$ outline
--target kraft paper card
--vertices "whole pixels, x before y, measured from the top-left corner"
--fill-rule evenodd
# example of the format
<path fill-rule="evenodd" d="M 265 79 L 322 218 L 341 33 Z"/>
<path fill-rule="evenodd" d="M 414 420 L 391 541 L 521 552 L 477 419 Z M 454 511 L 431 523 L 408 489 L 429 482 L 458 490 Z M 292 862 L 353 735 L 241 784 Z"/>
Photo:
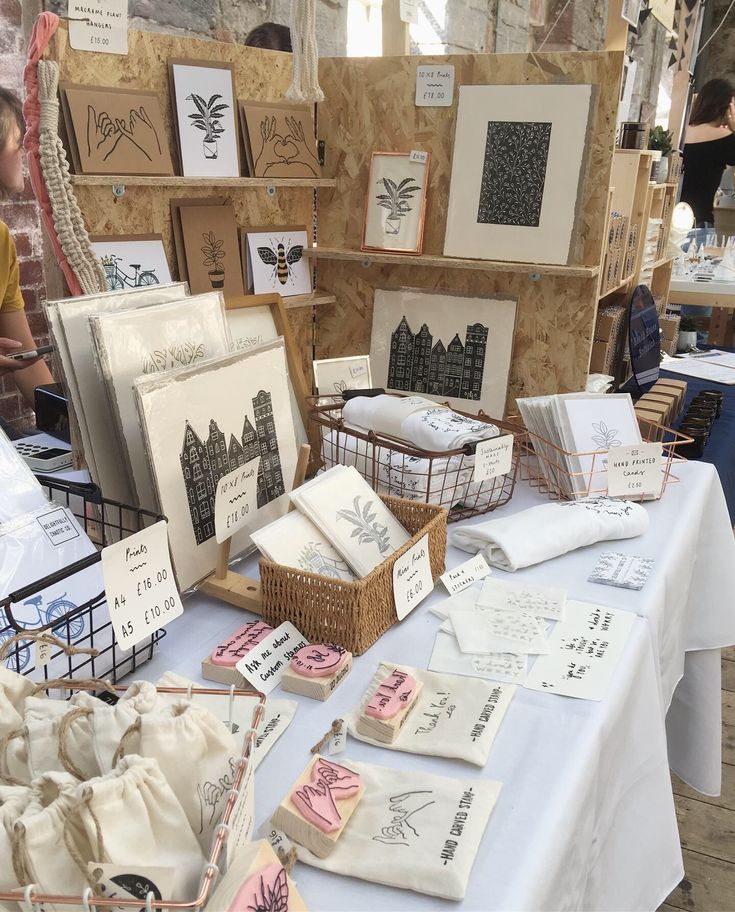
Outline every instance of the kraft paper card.
<path fill-rule="evenodd" d="M 188 273 L 181 220 L 180 209 L 185 207 L 189 208 L 199 206 L 221 206 L 226 205 L 227 201 L 224 197 L 206 197 L 200 198 L 170 199 L 171 220 L 177 271 L 179 280 L 188 281 Z"/>
<path fill-rule="evenodd" d="M 215 205 L 189 208 L 183 206 L 180 211 L 189 285 L 193 294 L 220 289 L 226 297 L 242 295 L 244 291 L 235 212 L 231 205 L 220 206 Z"/>
<path fill-rule="evenodd" d="M 239 106 L 243 133 L 248 137 L 245 144 L 250 174 L 255 177 L 292 178 L 318 178 L 321 174 L 321 167 L 318 159 L 312 112 L 308 106 L 293 106 L 240 101 Z"/>

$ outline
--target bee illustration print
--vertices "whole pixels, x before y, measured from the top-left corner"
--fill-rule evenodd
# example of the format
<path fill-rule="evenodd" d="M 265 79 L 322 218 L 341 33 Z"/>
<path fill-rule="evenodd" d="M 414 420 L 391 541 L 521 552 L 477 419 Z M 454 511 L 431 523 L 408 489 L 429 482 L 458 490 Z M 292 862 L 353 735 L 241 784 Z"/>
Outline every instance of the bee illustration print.
<path fill-rule="evenodd" d="M 288 244 L 271 240 L 271 246 L 262 246 L 257 248 L 258 255 L 264 264 L 274 267 L 272 279 L 277 279 L 281 285 L 285 285 L 290 278 L 293 282 L 292 267 L 302 259 L 303 245 L 290 246 L 290 238 Z"/>

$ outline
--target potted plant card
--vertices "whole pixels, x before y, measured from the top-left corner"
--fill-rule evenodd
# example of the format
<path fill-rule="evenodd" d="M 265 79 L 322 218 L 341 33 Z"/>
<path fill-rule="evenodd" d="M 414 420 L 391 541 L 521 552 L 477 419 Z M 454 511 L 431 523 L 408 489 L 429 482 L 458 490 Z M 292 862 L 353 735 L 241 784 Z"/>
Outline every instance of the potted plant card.
<path fill-rule="evenodd" d="M 362 246 L 362 250 L 379 250 L 415 254 L 420 254 L 422 250 L 429 165 L 429 153 L 411 153 L 373 152 L 368 181 Z"/>
<path fill-rule="evenodd" d="M 230 106 L 222 102 L 222 94 L 216 93 L 206 99 L 195 92 L 187 96 L 186 100 L 193 102 L 197 111 L 188 115 L 195 128 L 205 133 L 202 142 L 203 154 L 205 159 L 216 159 L 218 155 L 218 138 L 224 131 L 222 120 L 223 114 Z"/>
<path fill-rule="evenodd" d="M 224 241 L 216 238 L 214 231 L 210 231 L 202 234 L 204 243 L 201 249 L 204 258 L 203 265 L 207 267 L 214 267 L 208 270 L 208 276 L 213 289 L 220 289 L 224 287 L 224 283 L 225 273 L 222 267 L 222 262 L 225 256 L 224 248 Z"/>

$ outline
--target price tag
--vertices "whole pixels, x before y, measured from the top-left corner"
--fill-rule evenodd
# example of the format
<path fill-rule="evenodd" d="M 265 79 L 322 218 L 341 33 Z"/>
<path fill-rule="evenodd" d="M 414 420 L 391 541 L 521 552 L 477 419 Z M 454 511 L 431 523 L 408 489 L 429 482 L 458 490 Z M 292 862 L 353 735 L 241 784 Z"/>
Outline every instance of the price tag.
<path fill-rule="evenodd" d="M 608 496 L 643 495 L 659 495 L 662 483 L 661 462 L 662 444 L 655 442 L 609 448 L 607 458 Z"/>
<path fill-rule="evenodd" d="M 77 50 L 126 55 L 128 51 L 128 0 L 68 0 L 69 40 L 71 47 Z"/>
<path fill-rule="evenodd" d="M 285 834 L 280 830 L 274 827 L 267 821 L 259 831 L 259 835 L 263 838 L 268 840 L 271 846 L 278 855 L 281 851 L 287 856 L 290 854 L 293 844 Z"/>
<path fill-rule="evenodd" d="M 236 670 L 258 690 L 268 694 L 277 686 L 293 655 L 308 642 L 291 622 L 286 621 L 245 654 L 236 664 Z"/>
<path fill-rule="evenodd" d="M 402 21 L 411 24 L 418 24 L 418 0 L 399 0 L 399 16 Z"/>
<path fill-rule="evenodd" d="M 396 560 L 393 566 L 393 591 L 395 608 L 399 620 L 405 618 L 433 589 L 433 582 L 429 557 L 429 551 L 428 532 L 416 544 L 403 555 Z"/>
<path fill-rule="evenodd" d="M 451 106 L 453 102 L 455 71 L 454 65 L 444 65 L 440 66 L 417 66 L 416 83 L 415 106 L 441 107 Z"/>
<path fill-rule="evenodd" d="M 103 578 L 108 607 L 117 641 L 122 649 L 129 649 L 184 612 L 171 565 L 165 521 L 161 521 L 103 549 L 101 556 Z"/>
<path fill-rule="evenodd" d="M 38 669 L 45 667 L 50 661 L 52 652 L 52 647 L 50 643 L 35 642 L 35 668 Z"/>
<path fill-rule="evenodd" d="M 445 572 L 440 578 L 450 595 L 454 595 L 464 590 L 475 582 L 480 580 L 492 573 L 491 569 L 482 554 L 478 554 L 452 569 Z"/>
<path fill-rule="evenodd" d="M 426 163 L 428 159 L 428 154 L 426 151 L 416 150 L 411 150 L 409 158 L 410 162 L 422 164 Z"/>
<path fill-rule="evenodd" d="M 475 453 L 475 460 L 473 474 L 473 482 L 477 483 L 506 474 L 511 470 L 514 437 L 511 433 L 503 436 L 477 442 Z"/>
<path fill-rule="evenodd" d="M 257 510 L 257 470 L 260 460 L 252 460 L 247 464 L 238 468 L 224 476 L 218 481 L 215 496 L 215 535 L 217 543 L 222 543 L 250 524 Z"/>
<path fill-rule="evenodd" d="M 344 752 L 346 748 L 347 734 L 347 724 L 345 720 L 341 720 L 341 725 L 338 731 L 334 732 L 330 738 L 328 744 L 328 751 L 329 755 L 335 755 Z"/>

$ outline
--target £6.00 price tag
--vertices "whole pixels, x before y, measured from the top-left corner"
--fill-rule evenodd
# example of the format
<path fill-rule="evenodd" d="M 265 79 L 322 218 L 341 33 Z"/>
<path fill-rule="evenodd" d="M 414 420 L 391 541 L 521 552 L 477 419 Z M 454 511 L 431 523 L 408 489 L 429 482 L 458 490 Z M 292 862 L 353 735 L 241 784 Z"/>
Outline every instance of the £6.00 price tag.
<path fill-rule="evenodd" d="M 393 590 L 396 613 L 400 621 L 404 618 L 433 590 L 433 581 L 429 557 L 429 548 L 428 533 L 425 533 L 417 543 L 404 554 L 396 560 L 393 566 Z"/>
<path fill-rule="evenodd" d="M 481 441 L 476 445 L 473 475 L 473 482 L 477 483 L 506 474 L 511 470 L 514 438 L 512 434 Z"/>
<path fill-rule="evenodd" d="M 655 442 L 609 448 L 607 459 L 608 495 L 612 497 L 630 495 L 659 495 L 663 480 L 661 466 L 662 444 Z"/>
<path fill-rule="evenodd" d="M 218 481 L 215 496 L 215 535 L 217 543 L 222 543 L 252 522 L 257 509 L 257 470 L 258 460 L 251 460 L 251 462 L 238 468 L 224 476 Z"/>
<path fill-rule="evenodd" d="M 103 549 L 101 556 L 103 578 L 109 612 L 118 643 L 122 649 L 129 649 L 184 612 L 170 560 L 166 522 L 161 521 Z"/>

